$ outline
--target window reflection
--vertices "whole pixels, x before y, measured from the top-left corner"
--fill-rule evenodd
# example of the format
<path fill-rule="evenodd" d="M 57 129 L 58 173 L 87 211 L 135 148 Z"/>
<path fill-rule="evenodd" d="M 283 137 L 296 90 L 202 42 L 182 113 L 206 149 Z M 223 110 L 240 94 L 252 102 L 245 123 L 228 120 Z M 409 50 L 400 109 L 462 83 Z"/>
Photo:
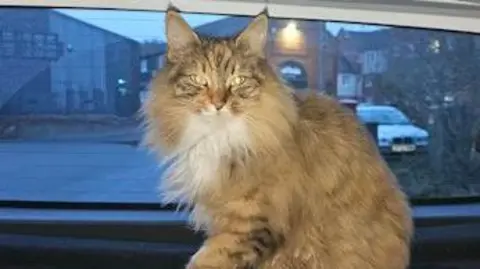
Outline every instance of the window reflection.
<path fill-rule="evenodd" d="M 164 65 L 166 46 L 162 28 L 164 13 L 128 11 L 28 9 L 0 8 L 0 45 L 0 157 L 4 165 L 0 166 L 0 199 L 14 199 L 133 202 L 158 200 L 156 192 L 158 168 L 154 159 L 138 143 L 140 136 L 138 110 L 148 94 L 151 80 Z M 473 134 L 480 124 L 480 60 L 480 36 L 471 34 L 408 28 L 371 26 L 285 18 L 271 20 L 266 55 L 284 81 L 298 91 L 313 90 L 334 96 L 353 109 L 377 139 L 377 145 L 411 197 L 449 197 L 480 195 L 480 159 L 473 153 L 480 143 Z M 236 33 L 247 25 L 251 18 L 192 14 L 185 14 L 186 18 L 201 35 L 228 36 Z M 41 179 L 45 184 L 31 184 Z"/>

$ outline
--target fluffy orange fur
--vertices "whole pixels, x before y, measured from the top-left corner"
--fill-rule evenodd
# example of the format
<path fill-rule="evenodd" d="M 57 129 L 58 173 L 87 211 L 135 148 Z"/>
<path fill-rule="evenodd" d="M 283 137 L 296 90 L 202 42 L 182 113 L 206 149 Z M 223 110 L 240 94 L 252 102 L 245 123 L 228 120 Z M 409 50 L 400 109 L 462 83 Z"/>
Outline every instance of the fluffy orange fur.
<path fill-rule="evenodd" d="M 207 234 L 207 238 L 200 250 L 191 258 L 187 268 L 253 268 L 276 269 L 310 268 L 367 269 L 405 269 L 409 262 L 409 249 L 412 232 L 412 222 L 407 201 L 394 176 L 378 152 L 367 131 L 358 121 L 354 114 L 326 96 L 310 96 L 295 100 L 290 89 L 283 85 L 267 62 L 263 53 L 264 46 L 267 41 L 268 20 L 265 14 L 258 15 L 246 29 L 234 37 L 219 39 L 197 36 L 176 11 L 169 10 L 166 17 L 168 46 L 167 63 L 153 82 L 150 96 L 144 107 L 147 126 L 146 143 L 170 164 L 167 175 L 162 181 L 162 191 L 166 202 L 176 202 L 190 206 L 193 225 Z"/>

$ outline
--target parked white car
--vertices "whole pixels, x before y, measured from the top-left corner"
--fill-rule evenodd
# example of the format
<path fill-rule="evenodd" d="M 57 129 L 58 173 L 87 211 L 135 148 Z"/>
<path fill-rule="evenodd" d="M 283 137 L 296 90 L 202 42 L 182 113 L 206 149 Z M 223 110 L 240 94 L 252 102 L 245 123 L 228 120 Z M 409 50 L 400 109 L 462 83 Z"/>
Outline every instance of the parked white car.
<path fill-rule="evenodd" d="M 428 145 L 429 135 L 427 131 L 413 124 L 411 120 L 401 111 L 394 106 L 380 105 L 373 105 L 361 104 L 357 106 L 356 111 L 357 115 L 362 122 L 367 123 L 373 123 L 378 124 L 378 131 L 377 135 L 378 139 L 378 145 L 382 153 L 412 153 L 425 152 Z"/>

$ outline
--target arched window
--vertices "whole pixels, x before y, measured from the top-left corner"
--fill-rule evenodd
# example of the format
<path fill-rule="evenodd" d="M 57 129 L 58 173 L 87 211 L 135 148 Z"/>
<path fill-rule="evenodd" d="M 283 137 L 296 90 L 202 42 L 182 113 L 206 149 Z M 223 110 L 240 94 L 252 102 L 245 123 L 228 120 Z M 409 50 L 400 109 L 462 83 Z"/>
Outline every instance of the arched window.
<path fill-rule="evenodd" d="M 304 89 L 308 87 L 308 78 L 307 73 L 302 63 L 295 61 L 290 60 L 282 63 L 278 66 L 279 73 L 286 82 L 291 86 L 296 89 Z"/>

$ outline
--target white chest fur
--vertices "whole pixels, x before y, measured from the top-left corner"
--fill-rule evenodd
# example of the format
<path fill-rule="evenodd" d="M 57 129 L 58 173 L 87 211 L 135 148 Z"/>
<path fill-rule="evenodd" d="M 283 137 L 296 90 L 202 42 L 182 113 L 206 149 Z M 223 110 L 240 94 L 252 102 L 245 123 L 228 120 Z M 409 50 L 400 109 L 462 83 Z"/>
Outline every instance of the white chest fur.
<path fill-rule="evenodd" d="M 195 202 L 195 198 L 214 184 L 218 176 L 218 170 L 223 160 L 227 160 L 237 153 L 244 153 L 249 145 L 249 140 L 246 123 L 240 118 L 235 118 L 228 114 L 221 114 L 217 115 L 192 115 L 188 118 L 185 130 L 180 143 L 175 151 L 167 158 L 171 163 L 165 177 L 162 182 L 162 190 L 164 202 L 179 202 L 183 204 L 191 205 Z"/>

